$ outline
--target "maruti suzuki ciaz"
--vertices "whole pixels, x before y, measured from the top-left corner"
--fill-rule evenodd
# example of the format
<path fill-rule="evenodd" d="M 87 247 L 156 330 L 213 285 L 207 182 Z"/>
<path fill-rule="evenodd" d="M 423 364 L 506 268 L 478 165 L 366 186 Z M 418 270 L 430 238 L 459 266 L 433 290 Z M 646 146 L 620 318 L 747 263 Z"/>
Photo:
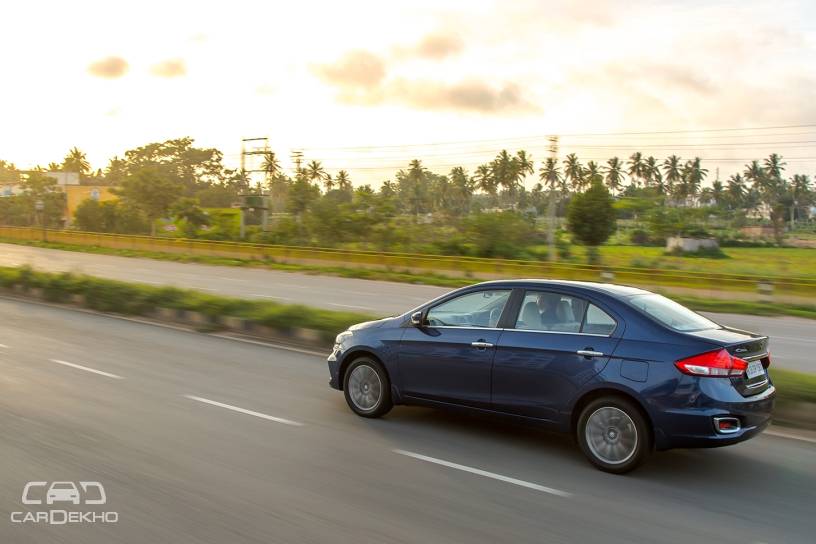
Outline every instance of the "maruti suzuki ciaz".
<path fill-rule="evenodd" d="M 625 473 L 640 465 L 654 449 L 724 446 L 744 441 L 760 433 L 770 422 L 776 392 L 767 372 L 770 359 L 768 337 L 720 325 L 663 296 L 633 287 L 582 282 L 535 280 L 490 281 L 453 291 L 402 315 L 356 325 L 339 334 L 328 360 L 331 387 L 344 391 L 348 406 L 358 415 L 371 418 L 385 415 L 396 404 L 417 404 L 435 407 L 452 407 L 519 418 L 573 434 L 588 460 L 603 471 Z"/>

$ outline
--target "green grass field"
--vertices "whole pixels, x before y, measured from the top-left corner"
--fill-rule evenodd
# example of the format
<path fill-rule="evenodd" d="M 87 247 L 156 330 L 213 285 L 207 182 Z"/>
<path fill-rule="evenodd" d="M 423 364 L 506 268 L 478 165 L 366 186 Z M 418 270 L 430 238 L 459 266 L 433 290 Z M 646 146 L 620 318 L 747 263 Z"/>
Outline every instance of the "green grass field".
<path fill-rule="evenodd" d="M 773 247 L 741 248 L 721 248 L 726 257 L 718 258 L 696 257 L 682 257 L 666 255 L 663 247 L 629 246 L 602 246 L 599 251 L 604 265 L 615 267 L 635 266 L 640 267 L 723 273 L 802 277 L 816 278 L 816 249 L 802 248 L 777 248 Z M 585 248 L 572 246 L 572 261 L 585 262 Z"/>

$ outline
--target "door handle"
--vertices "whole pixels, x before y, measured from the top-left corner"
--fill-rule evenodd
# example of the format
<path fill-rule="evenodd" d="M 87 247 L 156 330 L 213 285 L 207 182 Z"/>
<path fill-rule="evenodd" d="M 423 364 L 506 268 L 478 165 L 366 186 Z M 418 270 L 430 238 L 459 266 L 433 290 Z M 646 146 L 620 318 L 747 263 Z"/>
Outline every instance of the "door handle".
<path fill-rule="evenodd" d="M 476 341 L 471 343 L 471 346 L 479 349 L 483 349 L 490 348 L 494 347 L 494 344 L 488 342 L 480 341 Z"/>
<path fill-rule="evenodd" d="M 591 358 L 592 357 L 602 357 L 604 354 L 601 352 L 590 350 L 578 350 L 576 353 L 585 357 Z"/>

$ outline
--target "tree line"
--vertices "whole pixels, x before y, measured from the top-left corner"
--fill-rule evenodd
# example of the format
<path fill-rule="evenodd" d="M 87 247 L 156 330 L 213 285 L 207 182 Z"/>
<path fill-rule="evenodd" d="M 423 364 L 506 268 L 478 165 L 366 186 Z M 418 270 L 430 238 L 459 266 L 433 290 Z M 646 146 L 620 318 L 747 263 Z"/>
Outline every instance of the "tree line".
<path fill-rule="evenodd" d="M 786 163 L 777 153 L 751 162 L 724 182 L 717 179 L 708 184 L 709 172 L 699 157 L 685 159 L 673 154 L 661 160 L 635 151 L 628 159 L 612 157 L 602 164 L 591 160 L 584 164 L 574 152 L 559 160 L 549 156 L 537 164 L 525 150 L 499 152 L 494 159 L 476 167 L 472 172 L 457 166 L 445 173 L 434 172 L 416 158 L 375 189 L 369 185 L 354 185 L 347 169 L 330 173 L 319 160 L 298 161 L 291 172 L 282 169 L 279 157 L 271 151 L 263 156 L 263 185 L 253 184 L 247 172 L 224 167 L 222 153 L 216 149 L 195 147 L 190 137 L 143 145 L 111 159 L 105 169 L 92 170 L 84 152 L 75 147 L 61 161 L 35 170 L 37 175 L 56 170 L 78 173 L 82 184 L 116 186 L 120 199 L 114 202 L 85 202 L 77 212 L 76 223 L 81 228 L 114 232 L 152 232 L 158 218 L 175 218 L 183 222 L 185 235 L 228 240 L 237 236 L 234 224 L 215 224 L 202 208 L 227 208 L 238 202 L 238 195 L 262 191 L 269 195 L 274 219 L 268 228 L 249 229 L 254 239 L 279 243 L 334 245 L 364 242 L 385 249 L 401 248 L 415 250 L 431 237 L 435 250 L 468 253 L 474 244 L 480 253 L 509 253 L 501 249 L 505 239 L 509 245 L 540 242 L 541 229 L 534 220 L 537 215 L 552 214 L 566 218 L 570 201 L 598 183 L 614 195 L 619 214 L 625 217 L 697 217 L 701 209 L 743 224 L 747 216 L 767 217 L 781 243 L 786 221 L 792 225 L 809 217 L 809 209 L 816 201 L 810 177 L 802 174 L 786 175 Z M 31 191 L 26 189 L 15 207 L 0 199 L 0 222 L 20 225 L 35 220 L 23 198 Z M 20 178 L 19 171 L 10 162 L 0 161 L 0 183 Z M 429 231 L 442 232 L 437 236 L 428 236 Z M 530 189 L 526 180 L 536 180 Z"/>

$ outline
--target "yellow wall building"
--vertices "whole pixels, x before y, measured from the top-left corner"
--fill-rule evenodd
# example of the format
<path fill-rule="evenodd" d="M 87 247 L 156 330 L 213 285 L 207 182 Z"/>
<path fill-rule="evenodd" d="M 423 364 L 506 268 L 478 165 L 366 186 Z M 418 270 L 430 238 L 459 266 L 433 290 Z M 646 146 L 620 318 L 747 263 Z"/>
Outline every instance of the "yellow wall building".
<path fill-rule="evenodd" d="M 118 197 L 111 192 L 112 187 L 102 186 L 65 185 L 59 189 L 66 194 L 66 206 L 64 216 L 66 227 L 74 222 L 74 214 L 78 206 L 84 201 L 88 199 L 93 199 L 101 202 L 104 201 L 116 200 Z"/>

